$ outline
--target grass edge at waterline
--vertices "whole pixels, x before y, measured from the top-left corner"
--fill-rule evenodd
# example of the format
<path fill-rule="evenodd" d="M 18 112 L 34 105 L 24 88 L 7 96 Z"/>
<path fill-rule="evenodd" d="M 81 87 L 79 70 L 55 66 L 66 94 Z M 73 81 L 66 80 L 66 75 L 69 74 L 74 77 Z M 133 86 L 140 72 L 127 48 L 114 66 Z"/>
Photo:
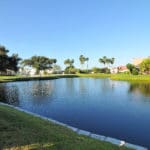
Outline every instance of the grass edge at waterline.
<path fill-rule="evenodd" d="M 0 104 L 0 119 L 1 123 L 0 126 L 1 132 L 0 141 L 1 149 L 18 148 L 26 148 L 30 149 L 33 148 L 38 149 L 42 148 L 47 149 L 54 149 L 56 150 L 61 148 L 63 150 L 78 149 L 82 150 L 87 149 L 91 150 L 92 149 L 97 150 L 101 149 L 102 150 L 128 150 L 129 148 L 124 147 L 120 147 L 107 142 L 101 141 L 84 136 L 83 135 L 79 135 L 76 133 L 67 128 L 53 123 L 42 119 L 23 112 L 21 112 L 12 108 L 8 106 L 4 106 Z"/>
<path fill-rule="evenodd" d="M 149 82 L 150 84 L 150 75 L 139 75 L 123 74 L 106 74 L 100 73 L 97 73 L 93 74 L 54 74 L 46 76 L 33 76 L 35 77 L 27 76 L 29 77 L 23 76 L 0 76 L 0 83 L 7 82 L 23 81 L 38 80 L 47 80 L 63 78 L 68 78 L 79 77 L 83 77 L 87 78 L 85 77 L 96 78 L 110 78 L 112 80 L 124 81 L 135 82 L 147 82 L 145 83 Z"/>

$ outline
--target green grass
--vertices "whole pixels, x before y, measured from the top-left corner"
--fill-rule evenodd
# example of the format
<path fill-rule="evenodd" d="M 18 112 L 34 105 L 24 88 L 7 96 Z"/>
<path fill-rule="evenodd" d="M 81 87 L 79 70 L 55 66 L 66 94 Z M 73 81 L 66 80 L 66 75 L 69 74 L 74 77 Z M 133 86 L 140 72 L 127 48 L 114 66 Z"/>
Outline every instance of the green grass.
<path fill-rule="evenodd" d="M 105 74 L 99 73 L 101 74 L 72 74 L 68 75 L 70 74 L 63 75 L 53 74 L 48 76 L 36 77 L 31 77 L 15 76 L 0 76 L 0 82 L 4 82 L 21 81 L 38 80 L 57 79 L 60 78 L 65 78 L 80 77 L 84 77 L 101 78 L 110 78 L 112 80 L 120 80 L 124 81 L 139 82 L 150 82 L 150 75 L 138 75 L 122 74 Z"/>
<path fill-rule="evenodd" d="M 22 149 L 20 150 L 31 149 L 37 149 L 41 150 L 42 149 L 47 150 L 45 149 L 56 150 L 128 150 L 128 148 L 124 147 L 119 147 L 106 142 L 99 141 L 88 137 L 79 135 L 67 128 L 60 126 L 39 118 L 19 111 L 14 109 L 7 106 L 0 105 L 0 149 L 6 149 L 17 150 Z"/>
<path fill-rule="evenodd" d="M 38 80 L 44 80 L 51 79 L 66 78 L 79 77 L 76 75 L 72 74 L 68 75 L 64 75 L 52 74 L 53 75 L 43 76 L 39 76 L 33 77 L 27 76 L 29 77 L 25 76 L 0 76 L 0 83 L 7 82 L 22 81 Z"/>
<path fill-rule="evenodd" d="M 124 81 L 139 82 L 150 82 L 150 75 L 137 75 L 123 74 L 78 74 L 79 77 L 86 77 L 101 78 L 110 78 L 112 80 L 119 80 Z"/>
<path fill-rule="evenodd" d="M 99 78 L 106 78 L 111 77 L 111 74 L 105 74 L 101 73 L 98 73 L 94 74 L 76 74 L 80 77 L 86 77 Z"/>
<path fill-rule="evenodd" d="M 129 81 L 134 82 L 147 82 L 145 83 L 150 82 L 150 75 L 132 75 L 128 74 L 130 75 L 126 74 L 113 74 L 115 75 L 111 75 L 110 79 L 115 80 Z"/>

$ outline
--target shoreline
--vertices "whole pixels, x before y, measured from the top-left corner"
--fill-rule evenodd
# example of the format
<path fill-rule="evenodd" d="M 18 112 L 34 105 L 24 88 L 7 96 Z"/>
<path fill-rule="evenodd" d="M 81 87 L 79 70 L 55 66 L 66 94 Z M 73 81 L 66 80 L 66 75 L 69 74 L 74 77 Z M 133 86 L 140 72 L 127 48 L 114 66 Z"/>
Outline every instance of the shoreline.
<path fill-rule="evenodd" d="M 49 121 L 49 122 L 54 124 L 59 125 L 66 128 L 66 129 L 70 129 L 71 130 L 79 135 L 81 135 L 94 139 L 104 142 L 107 142 L 117 146 L 121 148 L 121 147 L 125 147 L 130 149 L 131 147 L 131 149 L 140 150 L 148 150 L 148 149 L 142 146 L 141 146 L 134 144 L 129 143 L 122 140 L 120 140 L 115 138 L 109 137 L 105 137 L 107 136 L 91 133 L 91 132 L 76 128 L 63 123 L 53 119 L 39 115 L 35 113 L 33 113 L 31 112 L 18 107 L 11 105 L 0 102 L 1 107 L 2 106 L 5 106 L 11 108 L 20 112 L 22 112 L 37 118 L 39 118 L 43 120 Z"/>
<path fill-rule="evenodd" d="M 30 76 L 27 77 L 23 76 L 0 76 L 0 83 L 13 82 L 22 81 L 26 81 L 43 80 L 50 80 L 64 78 L 73 78 L 78 77 L 76 78 L 81 77 L 90 78 L 109 78 L 110 80 L 121 81 L 133 82 L 144 83 L 150 83 L 150 75 L 134 75 L 118 74 L 63 74 L 65 75 L 61 74 L 52 74 L 54 75 L 44 76 L 32 76 L 34 77 Z"/>

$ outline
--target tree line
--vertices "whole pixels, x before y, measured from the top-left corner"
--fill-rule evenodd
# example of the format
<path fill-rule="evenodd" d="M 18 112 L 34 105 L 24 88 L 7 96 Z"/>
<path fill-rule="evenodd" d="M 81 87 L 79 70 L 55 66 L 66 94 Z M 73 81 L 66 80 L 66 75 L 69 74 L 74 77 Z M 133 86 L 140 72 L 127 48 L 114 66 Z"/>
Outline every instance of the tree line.
<path fill-rule="evenodd" d="M 33 56 L 30 58 L 22 60 L 18 55 L 19 54 L 13 54 L 10 56 L 8 55 L 9 51 L 5 47 L 0 45 L 0 74 L 6 74 L 8 70 L 12 71 L 17 72 L 19 68 L 19 61 L 21 66 L 23 67 L 28 66 L 36 69 L 36 73 L 39 74 L 40 71 L 43 70 L 55 68 L 60 69 L 60 66 L 56 65 L 57 61 L 58 60 L 54 58 L 50 58 L 43 56 Z M 105 56 L 104 56 L 98 59 L 98 62 L 104 65 L 104 67 L 102 68 L 95 67 L 89 70 L 88 66 L 89 60 L 89 58 L 84 56 L 85 55 L 80 55 L 79 58 L 80 63 L 81 67 L 82 68 L 78 69 L 74 66 L 74 59 L 71 59 L 69 58 L 65 60 L 64 61 L 65 66 L 66 64 L 65 73 L 88 73 L 92 71 L 95 73 L 110 73 L 110 69 L 109 68 L 114 64 L 115 60 L 115 57 L 109 58 Z M 131 74 L 136 74 L 134 75 L 141 73 L 150 74 L 150 57 L 149 57 L 142 62 L 139 67 L 137 67 L 132 64 L 127 64 L 127 68 L 128 68 Z M 86 63 L 86 67 L 85 65 Z"/>
<path fill-rule="evenodd" d="M 65 73 L 76 73 L 74 72 L 83 73 L 89 73 L 88 65 L 89 59 L 90 58 L 83 56 L 85 55 L 80 55 L 79 58 L 80 63 L 81 67 L 81 69 L 76 69 L 73 64 L 74 64 L 75 60 L 74 62 L 74 59 L 66 59 L 64 62 L 65 66 L 66 64 Z M 99 68 L 95 67 L 91 70 L 93 70 L 93 72 L 98 73 L 110 73 L 110 69 L 108 69 L 108 67 L 110 64 L 113 65 L 115 61 L 115 58 L 109 58 L 105 56 L 102 56 L 104 57 L 98 59 L 99 63 L 103 64 L 104 66 L 104 68 Z M 84 65 L 86 62 L 86 68 L 85 70 Z"/>

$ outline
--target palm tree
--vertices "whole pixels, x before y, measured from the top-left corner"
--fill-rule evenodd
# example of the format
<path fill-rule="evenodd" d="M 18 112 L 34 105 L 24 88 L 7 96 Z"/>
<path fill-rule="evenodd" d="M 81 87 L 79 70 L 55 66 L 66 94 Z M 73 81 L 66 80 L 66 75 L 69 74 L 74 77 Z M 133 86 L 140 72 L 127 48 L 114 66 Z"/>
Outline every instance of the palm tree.
<path fill-rule="evenodd" d="M 88 69 L 88 64 L 89 58 L 87 56 L 87 58 L 82 55 L 80 55 L 79 60 L 80 60 L 80 64 L 81 64 L 83 70 L 83 65 L 86 61 L 87 63 L 87 71 Z"/>
<path fill-rule="evenodd" d="M 115 61 L 115 58 L 111 58 L 110 60 L 110 64 L 113 65 Z"/>
<path fill-rule="evenodd" d="M 105 56 L 101 57 L 103 58 L 99 58 L 99 62 L 103 64 L 104 64 L 104 67 L 107 62 L 108 62 L 108 58 Z"/>
<path fill-rule="evenodd" d="M 87 63 L 87 73 L 88 71 L 88 64 L 89 58 L 87 58 L 89 57 L 85 58 L 85 60 Z"/>
<path fill-rule="evenodd" d="M 85 62 L 85 57 L 82 55 L 80 55 L 79 59 L 80 61 L 81 67 L 83 70 L 83 65 Z"/>

